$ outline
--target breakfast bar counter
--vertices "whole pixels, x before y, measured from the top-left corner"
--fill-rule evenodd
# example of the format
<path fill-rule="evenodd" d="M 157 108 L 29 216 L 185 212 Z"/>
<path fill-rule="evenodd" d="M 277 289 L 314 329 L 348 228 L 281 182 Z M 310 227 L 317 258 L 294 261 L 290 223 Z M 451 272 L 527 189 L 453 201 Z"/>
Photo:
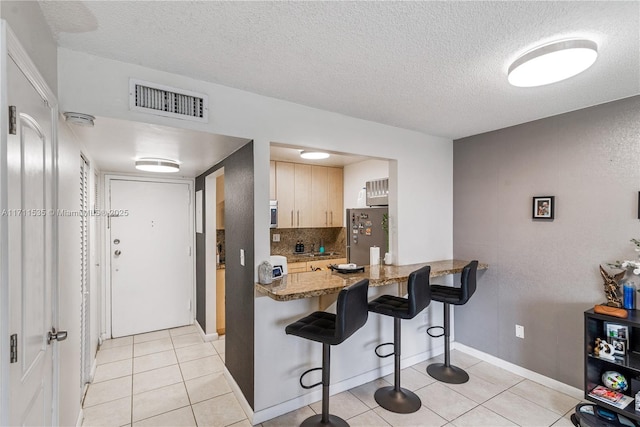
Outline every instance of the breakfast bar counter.
<path fill-rule="evenodd" d="M 268 296 L 277 301 L 289 301 L 297 299 L 314 297 L 337 293 L 342 289 L 363 279 L 369 279 L 371 287 L 406 282 L 410 273 L 426 265 L 431 265 L 431 278 L 460 273 L 470 261 L 455 260 L 444 260 L 398 266 L 394 265 L 386 265 L 366 266 L 364 272 L 352 273 L 340 273 L 329 270 L 299 273 L 293 273 L 274 279 L 272 284 L 268 285 L 256 284 L 257 291 Z M 480 263 L 477 270 L 484 270 L 488 268 L 487 264 Z"/>

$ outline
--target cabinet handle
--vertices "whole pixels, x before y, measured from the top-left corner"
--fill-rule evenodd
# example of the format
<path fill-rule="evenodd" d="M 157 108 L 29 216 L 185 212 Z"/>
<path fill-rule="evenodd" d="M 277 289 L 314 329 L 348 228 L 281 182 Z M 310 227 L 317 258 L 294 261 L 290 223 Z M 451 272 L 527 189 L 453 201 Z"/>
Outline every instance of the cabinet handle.
<path fill-rule="evenodd" d="M 300 224 L 300 212 L 298 209 L 297 214 L 297 225 L 299 228 Z"/>
<path fill-rule="evenodd" d="M 333 227 L 333 212 L 331 211 L 330 215 L 332 216 L 330 216 L 331 220 L 330 223 Z"/>
<path fill-rule="evenodd" d="M 294 225 L 294 213 L 292 209 L 291 211 L 291 227 L 295 226 Z"/>
<path fill-rule="evenodd" d="M 325 213 L 325 226 L 328 226 L 328 214 L 326 210 Z"/>

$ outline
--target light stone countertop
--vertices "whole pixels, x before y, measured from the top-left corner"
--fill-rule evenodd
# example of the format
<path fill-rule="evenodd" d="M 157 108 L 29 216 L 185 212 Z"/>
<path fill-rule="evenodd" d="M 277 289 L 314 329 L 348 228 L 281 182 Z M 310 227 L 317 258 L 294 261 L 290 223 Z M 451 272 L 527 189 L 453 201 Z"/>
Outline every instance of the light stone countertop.
<path fill-rule="evenodd" d="M 431 278 L 460 273 L 470 261 L 460 260 L 442 260 L 437 261 L 398 266 L 392 265 L 365 266 L 365 272 L 344 274 L 327 270 L 299 273 L 292 273 L 274 280 L 270 285 L 255 284 L 257 291 L 268 296 L 277 301 L 288 301 L 303 298 L 308 298 L 337 293 L 345 287 L 367 278 L 370 280 L 370 287 L 406 282 L 410 273 L 426 265 L 431 265 Z M 480 263 L 477 270 L 484 270 L 488 268 L 488 264 Z"/>

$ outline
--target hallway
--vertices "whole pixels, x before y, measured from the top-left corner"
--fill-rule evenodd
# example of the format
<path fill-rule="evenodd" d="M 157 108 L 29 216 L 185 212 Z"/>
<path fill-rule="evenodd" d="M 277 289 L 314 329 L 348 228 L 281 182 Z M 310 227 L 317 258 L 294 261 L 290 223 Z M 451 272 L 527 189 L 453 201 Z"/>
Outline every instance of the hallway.
<path fill-rule="evenodd" d="M 97 353 L 97 367 L 94 381 L 89 387 L 84 400 L 84 426 L 251 426 L 224 376 L 225 340 L 204 343 L 194 325 L 105 341 Z M 373 399 L 373 394 L 380 385 L 389 385 L 393 379 L 391 375 L 331 397 L 331 412 L 348 420 L 351 426 L 373 427 L 377 426 L 392 427 L 444 426 L 453 427 L 497 426 L 570 427 L 569 417 L 578 400 L 454 349 L 451 360 L 470 374 L 470 382 L 458 385 L 439 383 L 425 373 L 427 361 L 403 370 L 403 385 L 417 393 L 423 402 L 422 408 L 414 414 L 394 414 L 379 407 Z M 320 401 L 263 423 L 262 427 L 295 427 L 307 417 L 321 410 Z"/>

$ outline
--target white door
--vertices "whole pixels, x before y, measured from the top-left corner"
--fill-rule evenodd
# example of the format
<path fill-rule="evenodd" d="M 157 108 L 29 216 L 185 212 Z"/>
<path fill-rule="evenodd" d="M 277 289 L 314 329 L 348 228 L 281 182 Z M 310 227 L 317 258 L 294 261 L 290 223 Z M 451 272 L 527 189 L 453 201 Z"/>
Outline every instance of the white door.
<path fill-rule="evenodd" d="M 176 183 L 118 180 L 111 179 L 110 184 L 110 214 L 115 215 L 110 218 L 111 299 L 112 337 L 118 337 L 191 324 L 192 314 L 193 266 L 191 255 L 191 225 L 190 188 L 187 183 Z"/>
<path fill-rule="evenodd" d="M 51 110 L 11 58 L 7 61 L 8 75 L 8 104 L 16 107 L 16 127 L 14 135 L 9 135 L 7 141 L 7 211 L 2 213 L 8 216 L 8 246 L 6 271 L 8 275 L 9 291 L 9 332 L 17 341 L 15 362 L 9 364 L 9 425 L 52 425 L 52 383 L 53 355 L 52 346 L 48 344 L 48 333 L 52 327 L 52 300 L 54 249 L 52 234 L 54 217 L 52 210 L 54 181 L 52 177 L 53 167 Z"/>

